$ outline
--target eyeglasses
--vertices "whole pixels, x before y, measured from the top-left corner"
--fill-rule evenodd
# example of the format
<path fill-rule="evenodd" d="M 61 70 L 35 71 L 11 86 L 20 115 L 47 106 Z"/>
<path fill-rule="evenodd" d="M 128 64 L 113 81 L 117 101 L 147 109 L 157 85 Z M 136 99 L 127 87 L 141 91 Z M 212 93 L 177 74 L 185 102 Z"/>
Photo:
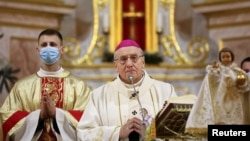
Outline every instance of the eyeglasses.
<path fill-rule="evenodd" d="M 136 63 L 140 57 L 143 57 L 143 55 L 137 56 L 139 55 L 132 55 L 130 56 L 122 56 L 118 59 L 113 60 L 116 61 L 117 61 L 121 64 L 125 64 L 129 58 L 133 63 Z"/>

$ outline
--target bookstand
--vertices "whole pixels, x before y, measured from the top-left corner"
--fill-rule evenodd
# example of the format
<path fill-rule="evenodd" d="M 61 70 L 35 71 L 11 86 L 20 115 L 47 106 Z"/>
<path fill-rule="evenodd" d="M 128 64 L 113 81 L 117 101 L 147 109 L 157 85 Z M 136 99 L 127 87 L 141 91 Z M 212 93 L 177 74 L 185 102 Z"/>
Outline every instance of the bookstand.
<path fill-rule="evenodd" d="M 157 138 L 168 139 L 172 138 L 187 139 L 194 139 L 196 138 L 192 136 L 184 133 L 187 119 L 188 119 L 189 114 L 193 105 L 194 104 L 182 103 L 174 103 L 168 102 L 166 101 L 162 110 L 157 114 L 155 122 L 156 130 L 156 136 Z"/>

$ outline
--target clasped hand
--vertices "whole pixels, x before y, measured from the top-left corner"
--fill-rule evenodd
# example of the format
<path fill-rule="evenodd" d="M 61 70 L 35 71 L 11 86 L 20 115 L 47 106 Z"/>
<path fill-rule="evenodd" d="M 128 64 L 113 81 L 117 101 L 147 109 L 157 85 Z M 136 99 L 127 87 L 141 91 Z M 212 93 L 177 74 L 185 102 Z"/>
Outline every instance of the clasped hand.
<path fill-rule="evenodd" d="M 56 107 L 54 102 L 52 98 L 51 98 L 49 94 L 44 94 L 42 97 L 41 102 L 41 106 L 40 104 L 41 110 L 40 117 L 41 119 L 54 118 L 55 116 L 56 111 Z"/>
<path fill-rule="evenodd" d="M 132 118 L 127 120 L 126 124 L 125 124 L 121 127 L 120 132 L 119 138 L 122 139 L 127 138 L 132 131 L 134 131 L 140 134 L 140 136 L 144 136 L 145 132 L 145 124 L 144 126 L 142 120 L 138 119 L 140 118 L 134 117 Z"/>

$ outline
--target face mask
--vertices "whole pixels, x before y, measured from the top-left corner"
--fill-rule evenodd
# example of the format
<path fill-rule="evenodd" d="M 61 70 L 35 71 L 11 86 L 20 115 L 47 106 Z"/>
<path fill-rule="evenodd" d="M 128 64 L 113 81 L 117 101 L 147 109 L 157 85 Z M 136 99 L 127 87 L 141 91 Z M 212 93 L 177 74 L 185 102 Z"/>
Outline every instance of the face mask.
<path fill-rule="evenodd" d="M 40 57 L 42 61 L 46 64 L 50 65 L 55 63 L 55 62 L 59 60 L 60 56 L 59 53 L 59 49 L 55 47 L 47 46 L 48 47 L 41 48 L 40 53 Z"/>

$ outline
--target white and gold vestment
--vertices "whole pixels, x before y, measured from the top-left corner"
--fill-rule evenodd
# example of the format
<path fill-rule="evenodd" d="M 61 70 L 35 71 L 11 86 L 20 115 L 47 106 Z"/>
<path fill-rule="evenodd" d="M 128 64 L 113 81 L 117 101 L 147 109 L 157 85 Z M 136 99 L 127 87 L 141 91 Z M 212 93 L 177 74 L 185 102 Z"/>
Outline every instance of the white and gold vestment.
<path fill-rule="evenodd" d="M 236 83 L 237 75 L 243 71 L 234 63 L 229 66 L 224 66 L 220 63 L 218 68 L 214 68 L 210 65 L 207 66 L 207 74 L 204 79 L 201 85 L 197 98 L 197 100 L 192 109 L 188 118 L 186 126 L 185 132 L 201 137 L 206 138 L 207 136 L 208 125 L 212 124 L 244 124 L 243 116 L 242 97 L 239 93 Z"/>
<path fill-rule="evenodd" d="M 131 97 L 131 95 L 134 91 L 132 86 L 125 84 L 120 80 L 118 75 L 117 78 L 113 81 L 94 90 L 92 94 L 83 116 L 79 122 L 78 131 L 78 139 L 82 141 L 90 140 L 101 141 L 119 141 L 119 134 L 121 126 L 126 123 L 128 119 L 135 116 L 142 119 L 141 114 L 140 105 L 136 97 Z M 164 103 L 168 98 L 176 96 L 174 88 L 171 84 L 163 82 L 153 79 L 144 71 L 144 76 L 141 81 L 135 84 L 136 89 L 139 93 L 138 94 L 141 105 L 143 110 L 146 110 L 147 116 L 155 117 L 156 115 L 163 106 Z M 124 139 L 126 141 L 129 139 Z"/>
<path fill-rule="evenodd" d="M 67 71 L 61 68 L 56 72 L 47 72 L 41 69 L 38 72 L 16 82 L 8 96 L 0 109 L 0 120 L 3 131 L 1 137 L 5 138 L 0 140 L 22 140 L 26 141 L 37 140 L 43 136 L 44 141 L 48 134 L 47 134 L 42 131 L 50 131 L 54 134 L 57 141 L 63 140 L 72 141 L 76 140 L 76 127 L 79 120 L 85 108 L 91 89 L 87 86 L 85 82 L 74 76 Z M 56 132 L 53 126 L 53 119 L 49 120 L 46 120 L 48 125 L 46 128 L 36 131 L 39 122 L 41 98 L 44 93 L 48 93 L 54 101 L 56 106 L 56 113 L 54 121 L 57 125 L 60 133 Z"/>

